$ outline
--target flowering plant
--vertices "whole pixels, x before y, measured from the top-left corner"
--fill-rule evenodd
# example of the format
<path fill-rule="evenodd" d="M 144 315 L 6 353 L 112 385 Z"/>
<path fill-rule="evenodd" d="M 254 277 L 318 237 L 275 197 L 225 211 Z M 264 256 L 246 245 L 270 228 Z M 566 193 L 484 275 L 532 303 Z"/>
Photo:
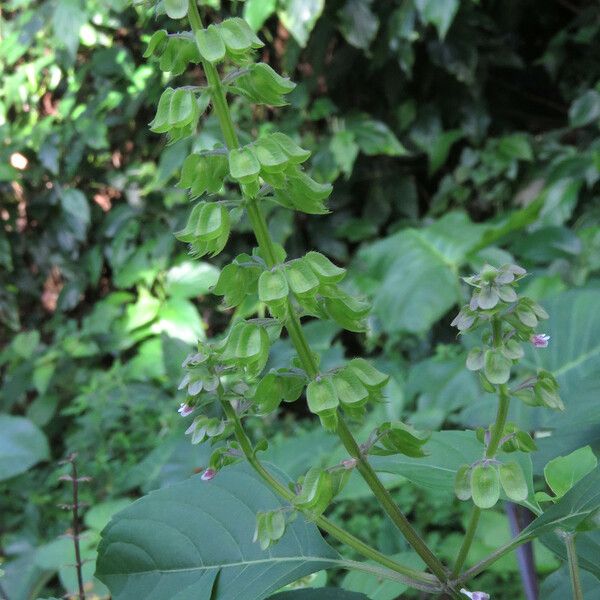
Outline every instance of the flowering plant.
<path fill-rule="evenodd" d="M 429 436 L 398 420 L 379 423 L 363 442 L 358 439 L 348 422 L 362 422 L 370 406 L 383 400 L 388 376 L 359 356 L 334 369 L 323 368 L 303 329 L 303 319 L 331 320 L 351 332 L 365 331 L 369 304 L 343 288 L 344 270 L 316 251 L 292 258 L 271 236 L 264 209 L 275 205 L 311 215 L 325 214 L 331 186 L 314 180 L 304 167 L 311 154 L 282 132 L 270 131 L 253 140 L 246 131 L 241 139 L 232 119 L 228 97 L 234 94 L 254 104 L 281 106 L 294 84 L 254 57 L 262 42 L 242 19 L 234 18 L 204 26 L 194 0 L 163 0 L 169 17 L 189 20 L 192 30 L 174 34 L 158 31 L 151 37 L 146 55 L 157 57 L 162 69 L 180 75 L 189 64 L 201 64 L 207 84 L 164 89 L 151 128 L 175 141 L 194 135 L 203 113 L 210 107 L 219 122 L 223 143 L 191 153 L 182 164 L 180 184 L 195 202 L 185 226 L 175 234 L 195 257 L 218 254 L 226 247 L 232 224 L 246 218 L 258 245 L 223 268 L 213 290 L 236 313 L 224 337 L 200 343 L 186 361 L 180 387 L 187 395 L 178 412 L 190 420 L 187 432 L 193 444 L 209 442 L 214 450 L 201 477 L 153 493 L 117 515 L 103 533 L 97 574 L 118 600 L 137 598 L 196 598 L 260 600 L 303 576 L 328 567 L 356 570 L 447 598 L 490 598 L 484 591 L 468 591 L 469 582 L 505 554 L 541 535 L 558 531 L 565 543 L 572 574 L 574 597 L 581 597 L 574 540 L 577 530 L 593 526 L 599 501 L 593 499 L 599 476 L 596 469 L 552 499 L 534 493 L 529 454 L 537 449 L 534 438 L 509 418 L 510 402 L 563 410 L 554 374 L 540 369 L 523 379 L 515 377 L 527 345 L 542 349 L 548 346 L 549 336 L 535 331 L 539 321 L 549 317 L 541 306 L 517 291 L 526 271 L 517 265 L 489 266 L 464 281 L 475 290 L 452 324 L 472 341 L 476 330 L 482 332 L 479 345 L 472 344 L 465 367 L 478 373 L 483 390 L 498 397 L 495 422 L 466 435 L 476 437 L 478 452 L 471 462 L 457 465 L 453 489 L 460 500 L 473 503 L 472 513 L 455 564 L 444 564 L 401 510 L 377 472 L 378 459 L 394 460 L 399 454 L 416 459 L 427 455 Z M 282 403 L 304 402 L 326 431 L 338 437 L 344 452 L 342 459 L 326 467 L 312 466 L 295 482 L 261 458 L 269 440 L 252 440 L 246 422 L 274 413 Z M 360 540 L 325 515 L 354 471 L 362 478 L 381 507 L 424 565 L 424 570 L 411 567 Z M 538 517 L 515 538 L 469 569 L 464 568 L 483 511 L 493 507 L 503 497 L 526 507 Z M 296 350 L 293 359 L 284 368 L 269 368 L 272 346 L 285 334 Z M 359 562 L 345 558 L 323 540 L 320 531 L 367 560 Z M 236 186 L 240 195 L 221 193 Z"/>

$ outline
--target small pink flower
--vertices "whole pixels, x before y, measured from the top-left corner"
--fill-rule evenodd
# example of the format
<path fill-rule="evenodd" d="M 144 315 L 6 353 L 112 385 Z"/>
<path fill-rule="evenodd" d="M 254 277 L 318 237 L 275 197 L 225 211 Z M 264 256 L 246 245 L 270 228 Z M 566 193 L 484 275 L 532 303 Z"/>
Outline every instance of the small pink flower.
<path fill-rule="evenodd" d="M 209 468 L 205 470 L 201 476 L 201 480 L 205 481 L 209 481 L 215 477 L 217 472 L 213 468 Z"/>
<path fill-rule="evenodd" d="M 531 341 L 535 348 L 547 348 L 549 344 L 550 336 L 546 334 L 535 334 L 531 336 Z"/>
<path fill-rule="evenodd" d="M 349 458 L 351 459 L 346 459 L 342 461 L 342 465 L 345 469 L 350 470 L 357 466 L 358 460 L 355 458 Z"/>
<path fill-rule="evenodd" d="M 470 592 L 463 588 L 463 589 L 460 590 L 461 594 L 471 599 L 472 600 L 490 600 L 490 595 L 487 593 L 479 591 L 471 592 Z"/>
<path fill-rule="evenodd" d="M 189 416 L 194 410 L 194 408 L 185 403 L 181 403 L 179 409 L 178 408 L 178 413 L 183 417 Z"/>

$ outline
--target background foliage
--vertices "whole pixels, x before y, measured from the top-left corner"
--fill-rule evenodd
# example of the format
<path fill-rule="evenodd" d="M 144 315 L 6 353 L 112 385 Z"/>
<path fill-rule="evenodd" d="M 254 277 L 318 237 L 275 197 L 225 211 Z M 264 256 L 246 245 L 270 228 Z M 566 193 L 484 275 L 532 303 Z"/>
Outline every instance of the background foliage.
<path fill-rule="evenodd" d="M 528 359 L 541 362 L 558 376 L 567 411 L 558 416 L 516 406 L 520 422 L 552 435 L 540 438 L 533 470 L 543 489 L 542 469 L 547 460 L 586 444 L 600 450 L 599 367 L 600 202 L 597 183 L 600 170 L 600 11 L 594 3 L 574 0 L 540 5 L 536 1 L 334 0 L 250 0 L 228 3 L 206 2 L 207 21 L 242 14 L 267 42 L 263 58 L 299 82 L 287 108 L 233 108 L 240 128 L 275 128 L 301 136 L 303 146 L 313 150 L 313 177 L 335 183 L 330 215 L 314 219 L 277 208 L 268 216 L 272 235 L 294 255 L 316 248 L 350 269 L 351 287 L 372 297 L 374 307 L 367 335 L 339 334 L 335 327 L 305 327 L 327 366 L 346 356 L 369 355 L 393 375 L 383 410 L 423 428 L 459 429 L 489 422 L 493 407 L 463 367 L 468 338 L 458 343 L 448 323 L 466 293 L 456 281 L 486 261 L 497 264 L 514 259 L 533 271 L 526 293 L 542 302 L 550 314 L 551 348 Z M 68 518 L 55 505 L 68 500 L 69 490 L 58 481 L 58 461 L 71 451 L 78 451 L 80 471 L 94 478 L 85 488 L 86 572 L 90 593 L 107 593 L 92 576 L 98 536 L 111 515 L 145 492 L 183 480 L 206 465 L 208 449 L 188 446 L 176 410 L 181 361 L 197 337 L 220 335 L 231 316 L 205 295 L 216 280 L 221 262 L 247 248 L 248 225 L 239 222 L 229 253 L 212 262 L 192 262 L 169 232 L 182 226 L 188 211 L 186 193 L 176 186 L 182 160 L 190 151 L 189 139 L 169 145 L 146 128 L 166 81 L 156 65 L 141 58 L 152 31 L 170 22 L 148 6 L 123 0 L 7 0 L 0 10 L 0 365 L 2 380 L 0 391 L 0 550 L 5 574 L 0 583 L 10 600 L 62 594 L 75 588 L 71 543 L 58 536 L 68 529 Z M 452 482 L 433 468 L 429 477 L 396 459 L 388 474 L 396 498 L 442 556 L 455 556 L 466 511 L 450 499 Z M 275 438 L 269 453 L 293 477 L 335 446 L 296 406 L 262 426 Z M 387 553 L 407 551 L 353 479 L 332 514 Z M 521 595 L 514 557 L 497 563 L 479 584 L 496 599 Z M 486 514 L 471 559 L 481 558 L 510 534 L 505 515 L 500 511 Z M 397 585 L 339 573 L 333 583 L 380 600 L 410 594 Z M 557 558 L 540 543 L 535 556 L 546 596 L 561 598 Z M 466 449 L 461 440 L 434 438 L 429 451 L 458 466 Z M 210 116 L 194 141 L 194 148 L 210 148 L 220 133 Z M 583 549 L 598 576 L 597 534 L 588 534 Z M 292 351 L 283 339 L 271 358 L 274 367 Z M 598 590 L 597 578 L 585 574 L 585 589 Z M 197 85 L 200 71 L 184 76 Z M 311 585 L 326 585 L 320 575 Z M 418 488 L 400 485 L 412 479 Z"/>

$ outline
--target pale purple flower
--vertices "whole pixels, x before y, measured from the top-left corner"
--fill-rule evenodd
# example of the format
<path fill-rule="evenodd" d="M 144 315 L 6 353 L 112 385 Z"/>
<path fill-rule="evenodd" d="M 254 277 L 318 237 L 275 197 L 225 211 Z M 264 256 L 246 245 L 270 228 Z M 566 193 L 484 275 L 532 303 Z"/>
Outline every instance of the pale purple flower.
<path fill-rule="evenodd" d="M 178 413 L 183 417 L 189 416 L 194 410 L 194 407 L 190 406 L 189 405 L 185 403 L 181 403 L 179 409 L 178 408 Z"/>
<path fill-rule="evenodd" d="M 351 459 L 346 459 L 342 461 L 341 465 L 345 468 L 344 469 L 350 470 L 356 467 L 358 460 L 355 458 L 349 458 Z"/>
<path fill-rule="evenodd" d="M 546 334 L 533 334 L 530 339 L 535 348 L 547 348 L 549 344 L 550 336 Z"/>
<path fill-rule="evenodd" d="M 209 481 L 214 478 L 217 472 L 217 471 L 211 468 L 209 468 L 205 470 L 201 476 L 201 480 L 204 481 Z"/>
<path fill-rule="evenodd" d="M 469 592 L 464 588 L 460 590 L 461 594 L 462 594 L 472 600 L 490 600 L 490 595 L 487 593 L 480 591 Z"/>

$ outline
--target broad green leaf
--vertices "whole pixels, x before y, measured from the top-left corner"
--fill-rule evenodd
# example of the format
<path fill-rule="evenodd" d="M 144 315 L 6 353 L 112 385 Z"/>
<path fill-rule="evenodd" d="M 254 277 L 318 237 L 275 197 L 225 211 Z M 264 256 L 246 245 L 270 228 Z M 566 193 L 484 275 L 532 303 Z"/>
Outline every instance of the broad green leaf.
<path fill-rule="evenodd" d="M 38 462 L 49 459 L 49 448 L 45 435 L 28 419 L 4 414 L 0 414 L 0 480 L 8 479 L 26 471 Z"/>
<path fill-rule="evenodd" d="M 165 333 L 170 337 L 178 339 L 189 344 L 194 344 L 200 339 L 204 339 L 205 335 L 204 326 L 197 308 L 189 301 L 183 298 L 178 297 L 174 297 L 166 300 L 161 306 L 157 315 L 157 320 L 152 326 L 152 333 Z"/>
<path fill-rule="evenodd" d="M 160 300 L 151 295 L 149 291 L 144 288 L 140 289 L 138 300 L 133 304 L 127 305 L 126 314 L 125 327 L 127 331 L 132 331 L 137 328 L 147 324 L 156 318 L 159 311 L 160 305 Z"/>
<path fill-rule="evenodd" d="M 574 101 L 569 110 L 569 120 L 572 127 L 583 127 L 600 119 L 600 91 L 593 90 L 588 90 Z"/>
<path fill-rule="evenodd" d="M 415 0 L 415 4 L 419 13 L 421 20 L 435 26 L 441 39 L 444 39 L 451 25 L 458 10 L 460 4 L 459 0 Z"/>
<path fill-rule="evenodd" d="M 548 507 L 541 516 L 537 517 L 522 533 L 520 537 L 536 537 L 553 531 L 558 528 L 567 531 L 576 531 L 585 525 L 586 520 L 597 515 L 600 508 L 600 467 L 596 467 L 593 471 L 588 474 L 577 483 L 555 504 Z"/>
<path fill-rule="evenodd" d="M 355 266 L 355 278 L 362 291 L 373 295 L 373 311 L 379 319 L 381 328 L 386 332 L 396 334 L 403 331 L 418 333 L 428 331 L 435 322 L 463 298 L 457 278 L 458 267 L 465 261 L 470 249 L 476 245 L 486 230 L 485 226 L 472 223 L 464 213 L 452 212 L 428 227 L 421 229 L 406 229 L 360 249 Z"/>
<path fill-rule="evenodd" d="M 306 46 L 309 35 L 315 25 L 323 10 L 325 5 L 325 0 L 283 0 L 280 3 L 280 9 L 278 13 L 282 23 L 290 32 L 300 46 Z"/>
<path fill-rule="evenodd" d="M 266 552 L 261 551 L 259 545 L 252 542 L 256 513 L 276 509 L 283 504 L 267 486 L 244 463 L 227 468 L 207 483 L 196 477 L 150 494 L 116 515 L 102 533 L 96 574 L 111 590 L 114 600 L 141 598 L 149 600 L 169 600 L 177 597 L 198 600 L 261 600 L 286 584 L 315 571 L 325 568 L 339 557 L 324 541 L 315 526 L 300 517 L 290 524 L 281 540 Z M 218 575 L 217 588 L 213 588 Z"/>
<path fill-rule="evenodd" d="M 548 576 L 542 583 L 539 597 L 545 600 L 565 600 L 572 597 L 572 586 L 568 568 L 566 565 Z M 600 598 L 600 581 L 590 573 L 583 571 L 580 573 L 581 585 L 584 598 L 588 599 Z"/>
<path fill-rule="evenodd" d="M 258 31 L 266 20 L 275 12 L 277 2 L 274 0 L 248 0 L 244 3 L 243 14 L 244 18 L 252 28 L 254 31 Z"/>
<path fill-rule="evenodd" d="M 270 597 L 269 600 L 368 600 L 369 597 L 363 594 L 350 591 L 327 587 L 327 588 L 304 589 L 282 592 Z"/>
<path fill-rule="evenodd" d="M 371 600 L 394 600 L 402 595 L 402 593 L 408 589 L 407 586 L 399 582 L 384 579 L 375 575 L 354 570 L 349 572 L 344 578 L 341 585 L 345 589 L 353 592 L 362 593 Z M 393 557 L 397 562 L 413 569 L 422 569 L 423 563 L 414 552 L 404 552 Z"/>
<path fill-rule="evenodd" d="M 563 496 L 576 483 L 595 468 L 598 463 L 596 457 L 589 446 L 585 446 L 565 456 L 560 456 L 554 459 L 547 464 L 544 469 L 544 475 L 547 483 L 557 497 Z"/>
<path fill-rule="evenodd" d="M 370 116 L 363 114 L 359 114 L 348 119 L 346 125 L 347 129 L 353 134 L 357 144 L 362 152 L 368 155 L 379 155 L 400 156 L 408 153 L 406 150 L 386 124 L 380 121 L 374 120 Z"/>
<path fill-rule="evenodd" d="M 379 26 L 379 20 L 377 16 L 371 9 L 372 0 L 347 0 L 343 7 L 339 10 L 338 14 L 340 21 L 340 31 L 347 41 L 351 45 L 364 50 L 368 49 L 371 43 L 376 37 Z"/>
<path fill-rule="evenodd" d="M 196 261 L 185 261 L 172 267 L 167 271 L 165 279 L 165 291 L 170 296 L 175 296 L 185 298 L 192 298 L 207 294 L 216 283 L 219 276 L 219 270 L 209 263 Z"/>
<path fill-rule="evenodd" d="M 61 205 L 67 216 L 69 225 L 75 235 L 80 239 L 84 239 L 86 231 L 89 226 L 91 218 L 91 213 L 88 201 L 84 194 L 80 190 L 69 188 L 61 192 Z"/>
<path fill-rule="evenodd" d="M 596 578 L 600 579 L 600 528 L 592 531 L 578 533 L 576 537 L 576 550 L 578 557 L 578 563 L 581 568 L 594 574 Z M 563 539 L 554 533 L 551 533 L 541 536 L 541 542 L 564 560 L 567 560 L 566 547 Z M 581 575 L 586 575 L 582 571 Z"/>

